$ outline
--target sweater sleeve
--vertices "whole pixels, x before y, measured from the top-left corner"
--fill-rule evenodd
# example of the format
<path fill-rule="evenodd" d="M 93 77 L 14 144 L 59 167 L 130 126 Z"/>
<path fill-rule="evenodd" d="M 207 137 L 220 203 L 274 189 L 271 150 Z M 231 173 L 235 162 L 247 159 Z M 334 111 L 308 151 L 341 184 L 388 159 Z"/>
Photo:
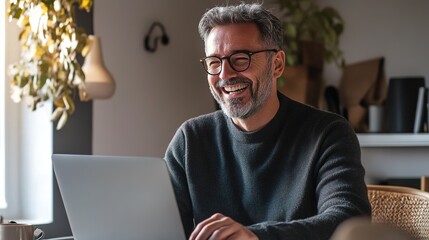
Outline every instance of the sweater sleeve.
<path fill-rule="evenodd" d="M 360 157 L 360 147 L 356 136 L 346 120 L 337 120 L 325 127 L 320 136 L 315 142 L 314 148 L 318 151 L 318 158 L 314 165 L 314 170 L 315 187 L 312 189 L 302 189 L 305 191 L 314 191 L 317 201 L 317 215 L 302 219 L 298 219 L 287 222 L 273 222 L 268 221 L 254 224 L 247 227 L 252 231 L 262 240 L 267 239 L 308 240 L 325 240 L 329 239 L 339 224 L 345 220 L 352 217 L 362 215 L 371 215 L 371 209 L 368 200 L 366 186 L 364 180 L 364 170 L 361 164 Z"/>
<path fill-rule="evenodd" d="M 185 136 L 180 127 L 176 133 L 169 145 L 166 151 L 165 158 L 170 174 L 171 181 L 175 192 L 176 199 L 179 209 L 184 230 L 187 237 L 192 233 L 194 227 L 193 220 L 192 210 L 192 206 L 187 179 L 185 171 L 186 166 L 184 161 L 186 152 Z"/>

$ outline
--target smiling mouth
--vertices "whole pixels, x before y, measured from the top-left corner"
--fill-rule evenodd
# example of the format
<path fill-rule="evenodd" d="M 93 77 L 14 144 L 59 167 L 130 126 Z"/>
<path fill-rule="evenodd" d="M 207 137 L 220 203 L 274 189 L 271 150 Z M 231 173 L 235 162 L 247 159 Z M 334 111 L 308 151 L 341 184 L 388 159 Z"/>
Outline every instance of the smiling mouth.
<path fill-rule="evenodd" d="M 232 94 L 240 92 L 245 90 L 248 86 L 248 84 L 240 83 L 242 84 L 228 85 L 224 87 L 223 86 L 223 91 L 228 94 Z"/>

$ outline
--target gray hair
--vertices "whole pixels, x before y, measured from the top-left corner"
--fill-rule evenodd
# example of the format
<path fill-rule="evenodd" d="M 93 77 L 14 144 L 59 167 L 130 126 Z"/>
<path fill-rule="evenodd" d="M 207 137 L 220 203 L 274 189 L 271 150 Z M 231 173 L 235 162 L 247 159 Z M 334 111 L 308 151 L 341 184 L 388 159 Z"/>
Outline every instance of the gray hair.
<path fill-rule="evenodd" d="M 250 4 L 243 3 L 233 6 L 215 7 L 207 11 L 202 17 L 199 23 L 199 33 L 204 42 L 213 28 L 219 25 L 223 25 L 239 23 L 255 23 L 260 31 L 262 38 L 262 40 L 267 47 L 281 49 L 283 42 L 283 38 L 282 25 L 279 19 L 269 11 L 263 8 L 261 3 L 254 3 Z"/>

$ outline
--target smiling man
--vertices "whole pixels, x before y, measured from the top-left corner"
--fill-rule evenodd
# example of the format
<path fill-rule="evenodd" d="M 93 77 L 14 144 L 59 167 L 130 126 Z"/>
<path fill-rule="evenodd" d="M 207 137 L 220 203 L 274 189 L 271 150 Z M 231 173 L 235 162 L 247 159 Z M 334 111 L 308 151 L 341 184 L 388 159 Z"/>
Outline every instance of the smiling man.
<path fill-rule="evenodd" d="M 282 28 L 279 20 L 259 4 L 241 4 L 236 6 L 216 7 L 204 13 L 199 25 L 200 36 L 204 39 L 206 56 L 200 60 L 207 74 L 210 91 L 223 110 L 188 120 L 177 131 L 166 152 L 165 158 L 167 162 L 186 234 L 191 240 L 220 239 L 251 239 L 328 240 L 338 225 L 345 220 L 354 216 L 369 215 L 370 211 L 364 179 L 364 170 L 360 161 L 360 148 L 356 136 L 346 120 L 336 115 L 318 110 L 294 101 L 279 93 L 276 84 L 284 69 L 285 53 L 282 49 Z"/>
<path fill-rule="evenodd" d="M 234 24 L 221 25 L 214 27 L 206 37 L 206 53 L 208 57 L 201 59 L 202 64 L 209 75 L 210 90 L 226 115 L 233 119 L 234 123 L 239 127 L 246 131 L 253 131 L 265 125 L 268 121 L 272 119 L 279 107 L 279 102 L 276 91 L 276 79 L 281 76 L 284 68 L 285 53 L 278 48 L 266 49 L 262 41 L 257 25 L 253 23 L 240 23 Z"/>

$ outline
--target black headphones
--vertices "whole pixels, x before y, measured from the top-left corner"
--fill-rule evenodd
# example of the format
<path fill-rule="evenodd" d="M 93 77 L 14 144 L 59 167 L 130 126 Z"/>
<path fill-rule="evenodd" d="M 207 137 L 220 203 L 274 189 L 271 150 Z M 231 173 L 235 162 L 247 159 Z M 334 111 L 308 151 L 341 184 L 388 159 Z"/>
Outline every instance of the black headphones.
<path fill-rule="evenodd" d="M 168 45 L 169 41 L 169 37 L 167 35 L 164 27 L 161 23 L 157 22 L 154 22 L 151 26 L 148 33 L 145 37 L 144 41 L 144 45 L 145 49 L 149 52 L 155 52 L 157 48 L 158 41 L 162 41 L 160 42 L 164 45 Z M 155 28 L 155 27 L 159 27 L 162 33 L 162 36 L 158 36 L 152 37 L 151 35 L 153 32 Z M 151 38 L 152 39 L 154 40 L 151 41 Z"/>

